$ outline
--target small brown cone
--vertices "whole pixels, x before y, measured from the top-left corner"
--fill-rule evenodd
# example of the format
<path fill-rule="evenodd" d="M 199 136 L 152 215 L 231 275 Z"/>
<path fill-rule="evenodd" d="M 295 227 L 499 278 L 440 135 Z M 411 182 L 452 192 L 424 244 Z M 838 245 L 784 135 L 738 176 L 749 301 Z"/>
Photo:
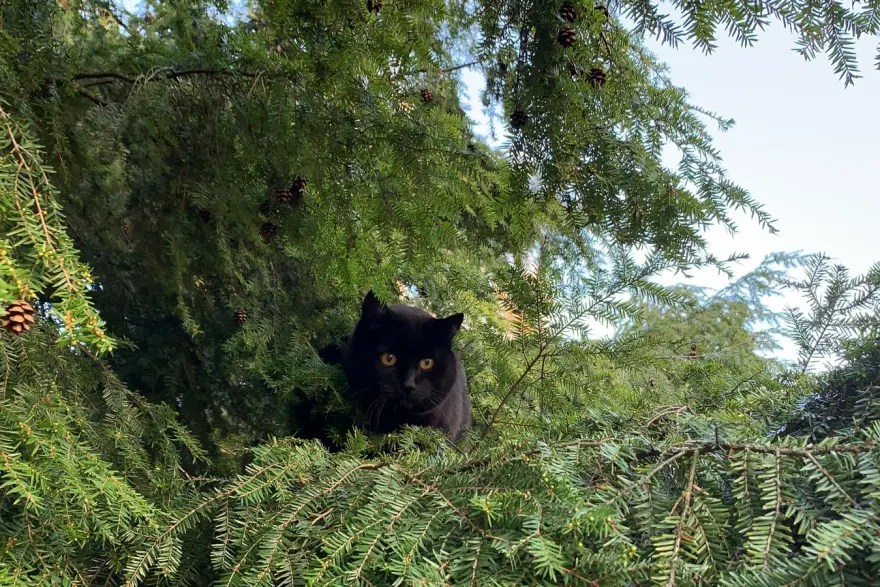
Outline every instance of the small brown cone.
<path fill-rule="evenodd" d="M 276 201 L 280 204 L 288 204 L 292 202 L 294 198 L 293 192 L 289 189 L 281 188 L 275 191 L 275 195 Z"/>
<path fill-rule="evenodd" d="M 607 77 L 606 73 L 600 68 L 592 68 L 588 74 L 587 78 L 590 84 L 594 87 L 602 87 L 606 84 Z"/>
<path fill-rule="evenodd" d="M 27 302 L 23 300 L 18 300 L 6 306 L 4 315 L 2 318 L 2 328 L 17 336 L 29 330 L 35 321 L 35 312 L 32 306 Z"/>
<path fill-rule="evenodd" d="M 247 318 L 247 311 L 243 308 L 238 308 L 235 312 L 234 317 L 235 321 L 238 325 L 242 325 L 246 322 Z"/>
<path fill-rule="evenodd" d="M 560 9 L 559 14 L 562 19 L 568 22 L 574 22 L 577 18 L 577 12 L 574 6 L 570 2 L 566 2 Z"/>
<path fill-rule="evenodd" d="M 303 195 L 308 184 L 308 180 L 298 175 L 294 180 L 290 189 L 290 192 L 295 200 L 299 200 Z"/>
<path fill-rule="evenodd" d="M 285 205 L 292 205 L 297 203 L 303 196 L 309 181 L 301 176 L 296 176 L 288 188 L 281 187 L 277 188 L 274 193 L 275 199 L 278 204 Z M 264 211 L 264 214 L 268 212 Z"/>
<path fill-rule="evenodd" d="M 561 46 L 565 48 L 569 48 L 573 46 L 577 39 L 577 32 L 573 28 L 569 27 L 563 27 L 558 34 L 557 40 Z"/>
<path fill-rule="evenodd" d="M 426 88 L 421 90 L 421 98 L 424 103 L 429 103 L 433 101 L 434 97 L 433 93 L 430 89 Z"/>

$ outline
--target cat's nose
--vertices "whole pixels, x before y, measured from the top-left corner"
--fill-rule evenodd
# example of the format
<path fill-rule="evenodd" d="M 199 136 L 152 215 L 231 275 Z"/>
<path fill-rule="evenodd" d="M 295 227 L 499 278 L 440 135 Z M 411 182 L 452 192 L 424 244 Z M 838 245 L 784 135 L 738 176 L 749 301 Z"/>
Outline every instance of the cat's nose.
<path fill-rule="evenodd" d="M 403 383 L 404 390 L 408 393 L 414 392 L 416 388 L 415 374 L 411 374 L 407 376 Z"/>

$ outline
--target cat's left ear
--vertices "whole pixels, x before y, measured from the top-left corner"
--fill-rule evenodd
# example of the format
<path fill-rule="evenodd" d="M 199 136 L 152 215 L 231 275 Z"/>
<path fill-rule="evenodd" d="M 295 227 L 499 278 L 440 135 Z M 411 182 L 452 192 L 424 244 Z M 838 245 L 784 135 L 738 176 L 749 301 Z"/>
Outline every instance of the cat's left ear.
<path fill-rule="evenodd" d="M 447 317 L 438 319 L 436 321 L 436 327 L 438 332 L 442 334 L 444 338 L 451 341 L 452 339 L 459 331 L 463 322 L 464 317 L 464 313 L 457 313 Z"/>

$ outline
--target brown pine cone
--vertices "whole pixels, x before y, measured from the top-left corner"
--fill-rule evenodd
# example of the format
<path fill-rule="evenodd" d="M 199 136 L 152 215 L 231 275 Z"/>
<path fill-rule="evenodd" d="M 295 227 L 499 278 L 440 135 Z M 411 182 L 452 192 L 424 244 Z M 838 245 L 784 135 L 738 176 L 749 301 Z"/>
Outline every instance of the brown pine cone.
<path fill-rule="evenodd" d="M 18 300 L 6 306 L 4 315 L 2 318 L 2 328 L 17 336 L 29 330 L 35 321 L 35 312 L 32 306 L 27 302 L 23 300 Z"/>
<path fill-rule="evenodd" d="M 570 2 L 566 2 L 560 9 L 559 14 L 562 19 L 568 22 L 574 22 L 577 18 L 577 12 L 574 6 Z"/>
<path fill-rule="evenodd" d="M 569 27 L 563 27 L 558 34 L 557 40 L 561 46 L 565 48 L 569 48 L 573 46 L 577 39 L 577 32 L 573 28 Z"/>

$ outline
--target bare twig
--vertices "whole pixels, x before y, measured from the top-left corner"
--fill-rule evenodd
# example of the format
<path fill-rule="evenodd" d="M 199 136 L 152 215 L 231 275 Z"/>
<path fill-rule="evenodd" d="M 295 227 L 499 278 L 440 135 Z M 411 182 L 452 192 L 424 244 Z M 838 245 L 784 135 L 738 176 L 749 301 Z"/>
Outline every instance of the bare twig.
<path fill-rule="evenodd" d="M 674 587 L 676 583 L 675 563 L 678 557 L 684 531 L 685 519 L 688 513 L 691 508 L 691 504 L 695 482 L 697 463 L 699 459 L 699 451 L 694 453 L 687 483 L 679 502 L 683 503 L 683 507 L 676 526 L 675 535 L 670 562 L 670 573 L 667 585 L 669 587 Z"/>
<path fill-rule="evenodd" d="M 295 74 L 287 73 L 275 73 L 263 71 L 246 71 L 231 69 L 205 68 L 194 68 L 177 70 L 169 68 L 163 68 L 156 71 L 139 74 L 130 74 L 113 71 L 83 72 L 75 74 L 70 79 L 74 81 L 95 80 L 88 83 L 89 87 L 115 82 L 130 84 L 146 83 L 158 80 L 174 80 L 187 77 L 198 76 L 215 76 L 248 78 L 258 80 L 264 77 L 282 79 L 295 79 Z M 78 87 L 78 93 L 82 89 Z"/>
<path fill-rule="evenodd" d="M 673 414 L 680 414 L 691 409 L 686 405 L 672 405 L 664 408 L 646 423 L 645 427 L 649 428 L 658 421 L 666 416 Z"/>
<path fill-rule="evenodd" d="M 109 103 L 89 92 L 85 88 L 79 87 L 76 90 L 77 94 L 86 98 L 97 105 L 103 107 L 109 106 Z"/>

